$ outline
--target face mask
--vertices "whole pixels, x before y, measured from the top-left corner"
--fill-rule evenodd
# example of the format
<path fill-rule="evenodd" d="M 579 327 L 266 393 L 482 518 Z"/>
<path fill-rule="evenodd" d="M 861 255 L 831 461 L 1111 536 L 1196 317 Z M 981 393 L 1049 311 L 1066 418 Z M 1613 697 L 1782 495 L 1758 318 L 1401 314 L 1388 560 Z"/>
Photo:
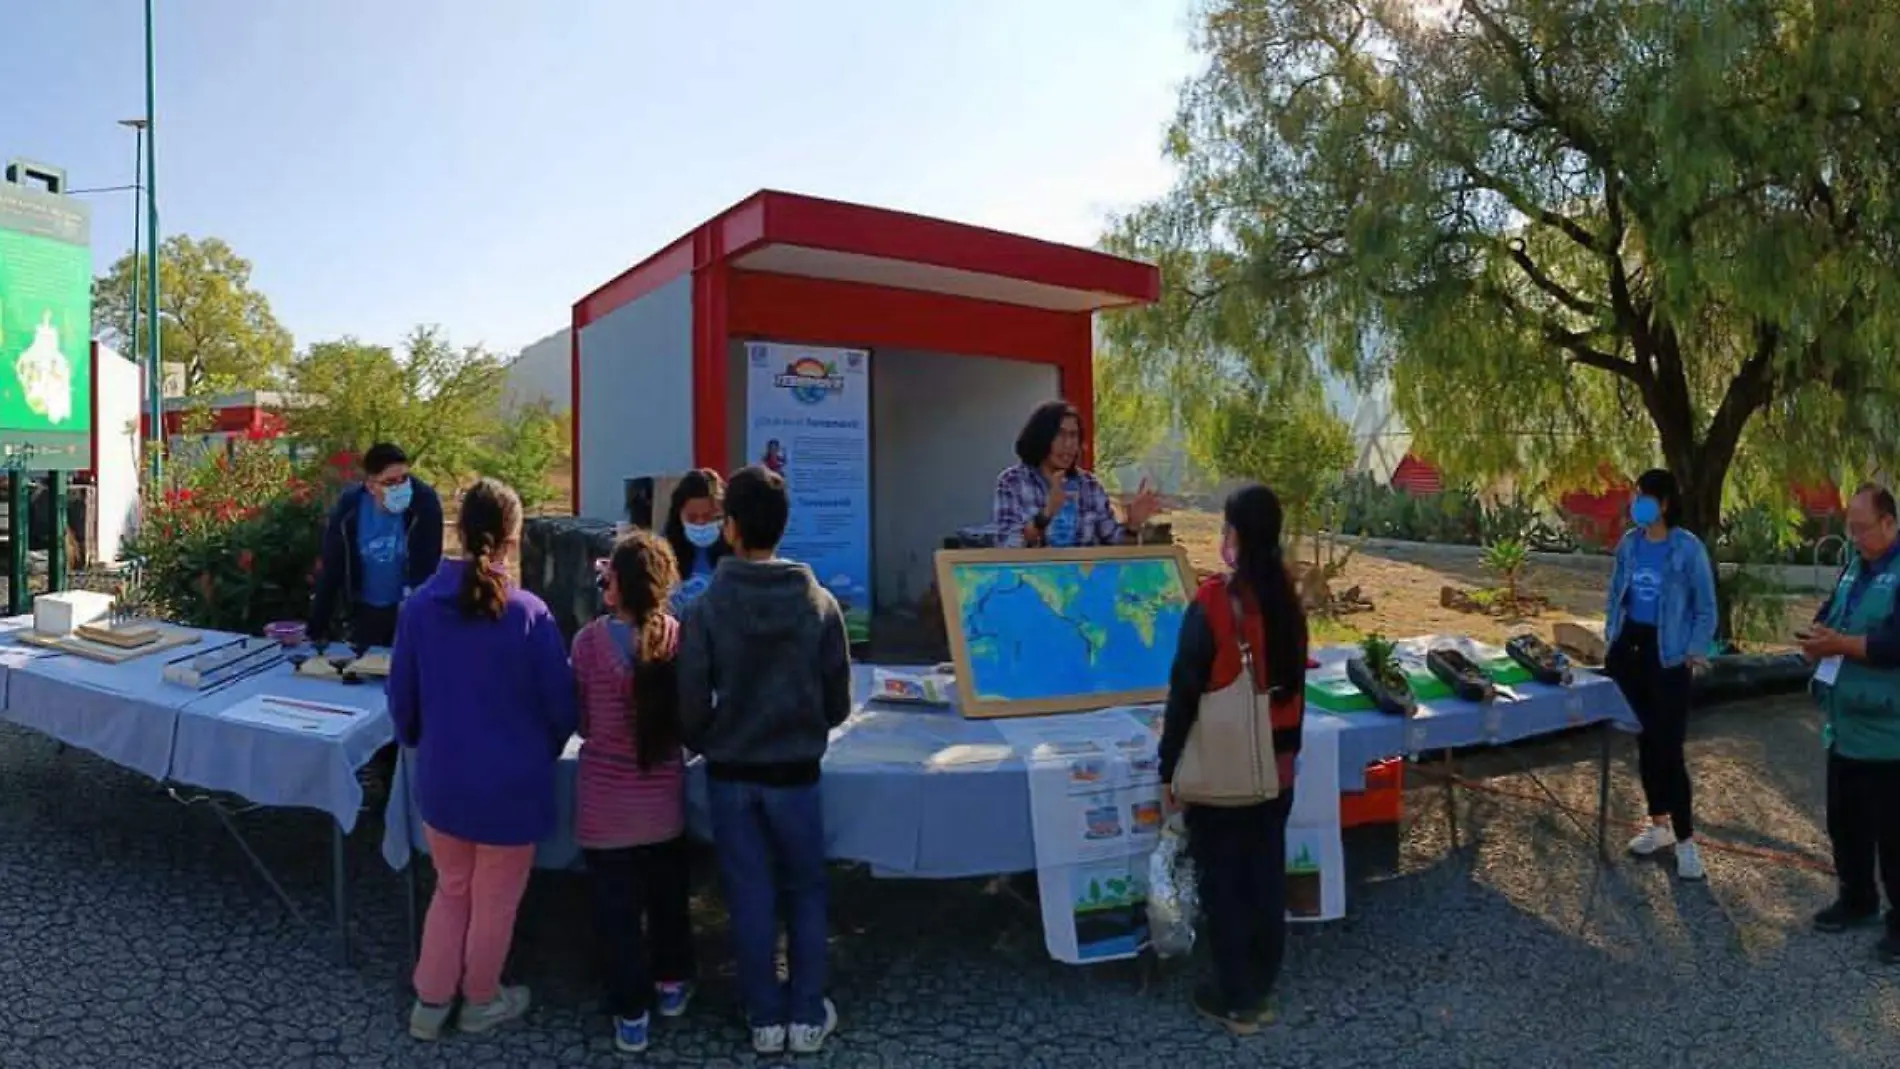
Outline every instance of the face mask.
<path fill-rule="evenodd" d="M 707 549 L 718 543 L 721 537 L 722 524 L 699 524 L 685 523 L 683 527 L 686 540 L 696 548 Z"/>
<path fill-rule="evenodd" d="M 1237 567 L 1237 553 L 1234 544 L 1230 541 L 1224 540 L 1220 552 L 1223 561 L 1229 569 Z"/>
<path fill-rule="evenodd" d="M 1656 523 L 1661 517 L 1662 512 L 1660 504 L 1656 499 L 1647 495 L 1642 495 L 1633 500 L 1629 508 L 1629 516 L 1635 524 L 1646 527 Z"/>
<path fill-rule="evenodd" d="M 410 481 L 406 480 L 402 483 L 386 489 L 383 496 L 383 505 L 386 510 L 392 513 L 402 513 L 410 506 L 413 496 L 413 487 Z"/>

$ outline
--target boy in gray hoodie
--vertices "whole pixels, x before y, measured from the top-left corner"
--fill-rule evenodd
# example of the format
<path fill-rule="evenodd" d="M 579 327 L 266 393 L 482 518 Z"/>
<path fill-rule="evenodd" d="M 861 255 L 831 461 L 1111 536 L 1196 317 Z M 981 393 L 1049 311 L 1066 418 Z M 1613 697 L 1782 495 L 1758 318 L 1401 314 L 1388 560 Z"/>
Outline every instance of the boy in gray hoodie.
<path fill-rule="evenodd" d="M 837 1026 L 837 1011 L 825 994 L 828 927 L 826 861 L 820 778 L 830 730 L 845 721 L 851 710 L 849 642 L 842 610 L 805 565 L 776 557 L 789 516 L 790 503 L 783 477 L 756 465 L 737 472 L 726 487 L 724 535 L 734 554 L 722 560 L 704 595 L 686 611 L 677 659 L 684 745 L 705 758 L 715 847 L 729 911 L 739 986 L 757 1054 L 818 1053 Z M 777 977 L 776 950 L 780 904 L 786 911 L 790 981 L 781 987 Z"/>

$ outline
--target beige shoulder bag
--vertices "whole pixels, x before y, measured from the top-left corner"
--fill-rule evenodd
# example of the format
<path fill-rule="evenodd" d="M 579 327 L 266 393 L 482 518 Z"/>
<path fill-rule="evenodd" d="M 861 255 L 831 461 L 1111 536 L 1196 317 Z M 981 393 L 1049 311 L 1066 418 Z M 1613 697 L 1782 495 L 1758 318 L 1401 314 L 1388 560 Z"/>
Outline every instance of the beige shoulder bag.
<path fill-rule="evenodd" d="M 1253 652 L 1247 637 L 1242 606 L 1230 587 L 1229 594 L 1242 670 L 1231 684 L 1201 697 L 1196 721 L 1189 732 L 1172 785 L 1177 800 L 1183 804 L 1223 808 L 1253 805 L 1277 798 L 1280 788 L 1272 739 L 1271 713 L 1268 695 L 1258 690 L 1253 664 Z"/>

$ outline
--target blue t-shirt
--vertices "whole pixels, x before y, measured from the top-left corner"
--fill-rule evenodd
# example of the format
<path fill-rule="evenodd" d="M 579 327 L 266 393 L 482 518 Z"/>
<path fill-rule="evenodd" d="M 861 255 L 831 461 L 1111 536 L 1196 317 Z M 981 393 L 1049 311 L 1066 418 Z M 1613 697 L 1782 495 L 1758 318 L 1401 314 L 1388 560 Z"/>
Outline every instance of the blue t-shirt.
<path fill-rule="evenodd" d="M 1064 503 L 1045 532 L 1045 543 L 1054 547 L 1074 547 L 1077 543 L 1079 520 L 1079 507 L 1080 487 L 1079 480 L 1071 476 L 1066 478 Z"/>
<path fill-rule="evenodd" d="M 1635 543 L 1629 583 L 1625 600 L 1630 622 L 1655 627 L 1659 618 L 1660 603 L 1670 547 L 1670 541 L 1654 541 L 1644 535 L 1638 537 Z"/>
<path fill-rule="evenodd" d="M 360 599 L 364 604 L 375 607 L 390 607 L 401 604 L 406 578 L 406 538 L 403 515 L 388 512 L 375 502 L 366 501 L 357 516 L 357 538 L 362 571 Z"/>
<path fill-rule="evenodd" d="M 673 616 L 679 617 L 690 604 L 702 596 L 710 583 L 715 568 L 708 550 L 696 550 L 692 566 L 672 595 L 670 602 Z"/>

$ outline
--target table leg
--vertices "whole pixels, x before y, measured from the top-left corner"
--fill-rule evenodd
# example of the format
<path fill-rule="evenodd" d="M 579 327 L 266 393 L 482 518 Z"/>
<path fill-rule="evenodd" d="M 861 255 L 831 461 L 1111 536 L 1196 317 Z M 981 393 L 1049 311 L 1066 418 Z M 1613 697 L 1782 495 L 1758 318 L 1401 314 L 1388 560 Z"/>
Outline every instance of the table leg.
<path fill-rule="evenodd" d="M 1600 858 L 1605 865 L 1613 863 L 1608 840 L 1608 813 L 1610 786 L 1612 739 L 1615 729 L 1611 721 L 1605 720 L 1599 730 L 1600 739 L 1597 830 L 1597 845 Z"/>
<path fill-rule="evenodd" d="M 1453 763 L 1452 751 L 1448 748 L 1441 751 L 1441 758 L 1445 766 L 1442 775 L 1444 801 L 1450 839 L 1450 850 L 1454 852 L 1460 848 L 1460 836 L 1459 823 L 1456 808 L 1456 769 Z"/>
<path fill-rule="evenodd" d="M 340 824 L 333 824 L 332 855 L 331 859 L 334 905 L 334 921 L 336 929 L 338 961 L 347 966 L 350 960 L 350 947 L 348 927 L 348 897 L 345 846 L 344 834 Z"/>

